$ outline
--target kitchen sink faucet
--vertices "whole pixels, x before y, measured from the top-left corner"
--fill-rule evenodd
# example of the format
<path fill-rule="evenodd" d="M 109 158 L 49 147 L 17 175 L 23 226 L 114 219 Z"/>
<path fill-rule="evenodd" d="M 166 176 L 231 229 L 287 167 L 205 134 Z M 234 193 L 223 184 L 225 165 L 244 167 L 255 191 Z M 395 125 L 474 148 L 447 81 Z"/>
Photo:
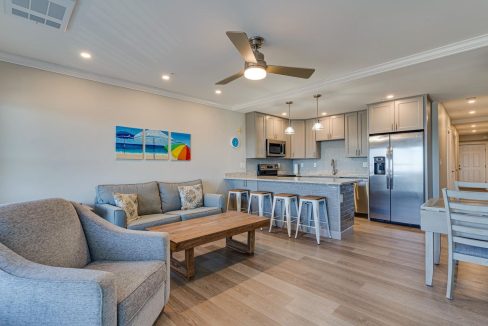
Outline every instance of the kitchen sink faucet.
<path fill-rule="evenodd" d="M 338 172 L 337 168 L 336 167 L 336 160 L 334 159 L 331 160 L 332 171 L 332 175 L 336 175 Z"/>

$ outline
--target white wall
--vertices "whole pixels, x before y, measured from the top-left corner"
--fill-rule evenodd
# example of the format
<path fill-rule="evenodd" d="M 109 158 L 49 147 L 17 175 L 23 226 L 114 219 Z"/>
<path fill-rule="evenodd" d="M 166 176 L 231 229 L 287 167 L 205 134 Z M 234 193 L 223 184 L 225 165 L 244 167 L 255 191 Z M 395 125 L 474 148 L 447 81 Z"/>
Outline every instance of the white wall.
<path fill-rule="evenodd" d="M 245 146 L 234 150 L 230 145 L 231 136 L 239 135 L 243 142 L 246 135 L 237 133 L 245 130 L 244 114 L 237 113 L 141 92 L 0 62 L 0 203 L 29 200 L 51 197 L 60 197 L 87 203 L 93 203 L 96 185 L 107 183 L 129 183 L 155 180 L 168 181 L 178 181 L 203 178 L 205 191 L 222 191 L 224 173 L 239 170 L 240 164 L 245 162 Z M 116 125 L 187 132 L 192 134 L 192 160 L 187 162 L 177 161 L 123 161 L 115 159 L 114 140 Z"/>

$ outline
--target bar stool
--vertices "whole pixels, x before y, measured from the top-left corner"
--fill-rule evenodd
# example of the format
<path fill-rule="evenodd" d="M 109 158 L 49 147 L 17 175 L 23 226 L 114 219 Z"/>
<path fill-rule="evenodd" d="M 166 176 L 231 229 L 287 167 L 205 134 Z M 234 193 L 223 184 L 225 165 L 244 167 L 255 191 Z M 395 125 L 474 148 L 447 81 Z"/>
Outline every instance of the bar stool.
<path fill-rule="evenodd" d="M 236 203 L 236 210 L 239 212 L 243 211 L 242 210 L 242 200 L 244 195 L 249 202 L 249 190 L 245 189 L 232 189 L 228 191 L 227 208 L 228 212 L 231 200 L 231 196 L 233 195 L 235 199 Z"/>
<path fill-rule="evenodd" d="M 299 206 L 297 224 L 295 238 L 297 238 L 298 232 L 300 226 L 301 214 L 303 206 L 307 205 L 309 213 L 309 220 L 313 218 L 315 230 L 317 244 L 320 244 L 320 204 L 323 204 L 323 210 L 325 218 L 325 225 L 326 225 L 329 238 L 331 238 L 331 235 L 327 210 L 326 197 L 320 196 L 304 196 L 299 198 Z M 309 209 L 310 204 L 312 206 L 312 210 Z"/>
<path fill-rule="evenodd" d="M 251 191 L 249 200 L 248 205 L 248 213 L 252 215 L 251 207 L 252 209 L 252 202 L 253 198 L 257 198 L 258 200 L 258 215 L 260 216 L 264 216 L 264 201 L 267 197 L 268 198 L 270 203 L 270 206 L 272 206 L 272 194 L 271 192 L 263 191 Z"/>
<path fill-rule="evenodd" d="M 275 220 L 275 211 L 277 202 L 280 202 L 281 208 L 281 216 L 282 228 L 285 221 L 286 217 L 286 222 L 288 234 L 289 237 L 291 237 L 291 226 L 292 222 L 291 211 L 291 206 L 292 202 L 294 202 L 297 215 L 299 210 L 298 207 L 298 196 L 294 194 L 280 193 L 273 196 L 272 212 L 271 217 L 270 223 L 269 232 L 271 232 L 274 220 Z"/>

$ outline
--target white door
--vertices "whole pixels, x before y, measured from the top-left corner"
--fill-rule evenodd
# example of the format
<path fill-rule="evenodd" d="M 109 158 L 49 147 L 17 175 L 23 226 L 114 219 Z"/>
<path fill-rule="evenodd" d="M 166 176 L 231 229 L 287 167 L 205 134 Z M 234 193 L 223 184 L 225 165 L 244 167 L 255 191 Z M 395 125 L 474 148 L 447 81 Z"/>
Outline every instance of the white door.
<path fill-rule="evenodd" d="M 468 144 L 464 145 L 460 145 L 460 181 L 471 182 L 486 182 L 486 174 L 485 176 L 486 168 L 486 148 L 485 144 Z"/>
<path fill-rule="evenodd" d="M 454 132 L 453 131 L 449 129 L 448 131 L 447 138 L 447 187 L 450 189 L 454 189 L 454 182 L 456 179 L 457 169 L 457 165 L 455 153 L 456 149 L 455 148 L 456 145 Z"/>

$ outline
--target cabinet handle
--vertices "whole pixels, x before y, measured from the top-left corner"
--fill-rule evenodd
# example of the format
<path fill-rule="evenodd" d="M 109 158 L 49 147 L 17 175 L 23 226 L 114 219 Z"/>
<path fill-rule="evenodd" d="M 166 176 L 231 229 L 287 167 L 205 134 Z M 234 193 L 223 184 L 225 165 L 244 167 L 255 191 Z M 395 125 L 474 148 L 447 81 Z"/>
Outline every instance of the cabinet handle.
<path fill-rule="evenodd" d="M 394 131 L 394 124 L 392 122 L 391 126 L 391 130 Z"/>
<path fill-rule="evenodd" d="M 398 131 L 398 123 L 396 123 L 395 128 L 396 131 Z"/>

